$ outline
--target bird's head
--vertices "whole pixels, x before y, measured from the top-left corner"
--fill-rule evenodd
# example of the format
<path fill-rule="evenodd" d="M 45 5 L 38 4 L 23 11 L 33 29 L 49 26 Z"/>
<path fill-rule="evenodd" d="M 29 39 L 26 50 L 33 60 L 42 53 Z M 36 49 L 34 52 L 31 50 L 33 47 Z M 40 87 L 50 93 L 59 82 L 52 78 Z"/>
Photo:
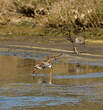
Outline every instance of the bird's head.
<path fill-rule="evenodd" d="M 37 68 L 35 68 L 35 65 L 32 71 L 33 75 L 37 70 Z"/>

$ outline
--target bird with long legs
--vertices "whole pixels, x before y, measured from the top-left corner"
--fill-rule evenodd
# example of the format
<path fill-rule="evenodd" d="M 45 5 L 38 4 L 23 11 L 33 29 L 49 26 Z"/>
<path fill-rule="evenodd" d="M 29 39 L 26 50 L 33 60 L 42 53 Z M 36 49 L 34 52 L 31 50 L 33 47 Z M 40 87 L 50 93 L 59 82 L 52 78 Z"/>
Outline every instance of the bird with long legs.
<path fill-rule="evenodd" d="M 59 54 L 57 55 L 48 57 L 47 59 L 43 60 L 39 63 L 35 65 L 34 64 L 33 71 L 32 70 L 33 74 L 38 70 L 42 70 L 46 68 L 49 68 L 50 70 L 50 71 L 49 75 L 50 73 L 49 78 L 49 83 L 52 84 L 53 82 L 53 65 L 56 61 L 59 57 L 60 59 L 60 56 L 63 54 Z"/>
<path fill-rule="evenodd" d="M 67 40 L 71 42 L 72 44 L 74 53 L 78 55 L 79 53 L 79 47 L 76 45 L 81 45 L 82 47 L 82 44 L 85 48 L 85 41 L 84 37 L 79 36 L 77 35 L 73 35 L 72 37 L 70 30 L 69 31 L 69 35 L 66 35 Z"/>

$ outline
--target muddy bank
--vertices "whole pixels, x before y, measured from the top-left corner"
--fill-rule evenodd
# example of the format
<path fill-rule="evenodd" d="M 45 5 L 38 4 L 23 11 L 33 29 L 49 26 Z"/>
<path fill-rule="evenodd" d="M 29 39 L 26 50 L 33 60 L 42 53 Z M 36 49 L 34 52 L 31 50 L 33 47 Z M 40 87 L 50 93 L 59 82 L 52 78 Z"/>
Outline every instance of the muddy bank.
<path fill-rule="evenodd" d="M 86 46 L 85 48 L 83 47 L 80 48 L 80 53 L 81 51 L 80 55 L 76 55 L 73 53 L 72 46 L 69 42 L 57 42 L 49 41 L 45 43 L 46 42 L 34 42 L 24 41 L 26 42 L 18 41 L 20 42 L 16 41 L 0 41 L 0 51 L 7 49 L 10 51 L 24 50 L 26 52 L 35 52 L 33 51 L 42 52 L 40 53 L 44 52 L 49 53 L 49 55 L 60 53 L 63 53 L 64 60 L 68 58 L 68 59 L 73 60 L 75 60 L 81 62 L 96 62 L 94 63 L 99 62 L 97 63 L 101 62 L 102 64 L 103 60 L 103 43 L 98 41 L 99 42 L 87 41 L 86 42 Z"/>

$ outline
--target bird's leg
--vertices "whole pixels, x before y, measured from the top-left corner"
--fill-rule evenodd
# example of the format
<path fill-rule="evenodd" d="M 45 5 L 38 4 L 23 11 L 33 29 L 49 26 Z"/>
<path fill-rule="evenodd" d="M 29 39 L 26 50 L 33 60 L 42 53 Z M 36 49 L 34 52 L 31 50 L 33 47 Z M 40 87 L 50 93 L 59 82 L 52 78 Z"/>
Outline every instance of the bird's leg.
<path fill-rule="evenodd" d="M 74 53 L 78 55 L 79 53 L 77 47 L 74 46 L 74 42 L 73 44 L 72 42 L 73 48 Z"/>
<path fill-rule="evenodd" d="M 49 83 L 52 84 L 53 78 L 53 68 L 51 66 L 50 71 L 50 78 L 49 81 L 50 79 Z"/>
<path fill-rule="evenodd" d="M 77 47 L 73 47 L 74 53 L 76 53 L 78 56 L 79 53 Z"/>
<path fill-rule="evenodd" d="M 80 44 L 82 47 L 86 47 L 86 43 L 84 42 Z"/>

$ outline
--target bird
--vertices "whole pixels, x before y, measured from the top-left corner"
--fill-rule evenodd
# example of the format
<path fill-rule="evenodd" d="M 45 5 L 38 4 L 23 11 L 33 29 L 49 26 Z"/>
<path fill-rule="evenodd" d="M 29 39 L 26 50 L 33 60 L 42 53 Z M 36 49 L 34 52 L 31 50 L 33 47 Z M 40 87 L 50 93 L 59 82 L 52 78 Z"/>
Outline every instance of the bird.
<path fill-rule="evenodd" d="M 53 77 L 52 79 L 53 71 L 53 66 L 52 68 L 53 65 L 56 61 L 62 54 L 61 52 L 60 54 L 53 56 L 48 57 L 44 60 L 43 60 L 39 63 L 35 65 L 34 65 L 32 73 L 34 74 L 37 70 L 42 70 L 46 68 L 49 68 L 50 69 L 49 82 L 51 85 L 53 82 Z"/>
<path fill-rule="evenodd" d="M 71 42 L 73 47 L 73 50 L 75 54 L 79 55 L 78 43 L 80 45 L 84 45 L 85 47 L 85 41 L 84 37 L 83 37 L 76 35 L 71 36 L 70 29 L 69 31 L 69 35 L 66 35 L 67 40 Z"/>

